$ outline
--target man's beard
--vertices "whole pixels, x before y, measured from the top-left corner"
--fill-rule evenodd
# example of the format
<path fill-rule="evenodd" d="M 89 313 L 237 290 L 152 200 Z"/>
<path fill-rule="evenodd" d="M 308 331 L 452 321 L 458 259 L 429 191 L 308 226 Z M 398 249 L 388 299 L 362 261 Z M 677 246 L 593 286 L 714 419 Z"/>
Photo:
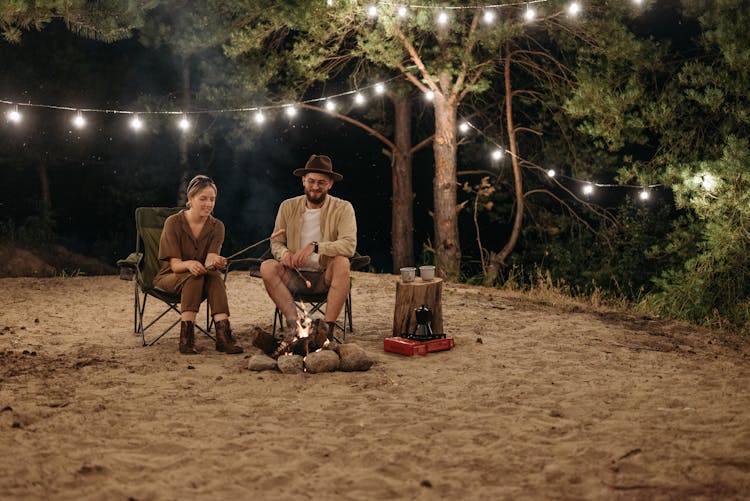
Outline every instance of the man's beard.
<path fill-rule="evenodd" d="M 317 199 L 309 190 L 305 190 L 305 192 L 307 199 L 311 204 L 318 205 L 323 203 L 324 202 L 327 195 L 326 193 L 322 193 Z"/>

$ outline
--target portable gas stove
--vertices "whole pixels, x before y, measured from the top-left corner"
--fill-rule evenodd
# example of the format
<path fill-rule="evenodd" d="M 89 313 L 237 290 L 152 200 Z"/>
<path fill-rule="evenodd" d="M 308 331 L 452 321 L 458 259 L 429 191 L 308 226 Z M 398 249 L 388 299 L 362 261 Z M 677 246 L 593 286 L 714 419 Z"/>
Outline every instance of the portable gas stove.
<path fill-rule="evenodd" d="M 385 351 L 397 353 L 408 356 L 419 355 L 426 355 L 431 352 L 448 350 L 454 347 L 454 339 L 443 334 L 438 334 L 433 332 L 431 326 L 432 312 L 425 304 L 415 309 L 415 313 L 417 322 L 417 326 L 414 332 L 409 334 L 405 334 L 399 337 L 392 337 L 384 339 L 384 347 Z"/>

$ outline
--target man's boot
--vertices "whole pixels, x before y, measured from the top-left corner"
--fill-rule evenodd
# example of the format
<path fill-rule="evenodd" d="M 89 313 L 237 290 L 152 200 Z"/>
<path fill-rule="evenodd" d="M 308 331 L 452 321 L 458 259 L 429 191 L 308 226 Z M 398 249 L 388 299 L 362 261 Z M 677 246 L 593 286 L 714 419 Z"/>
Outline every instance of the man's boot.
<path fill-rule="evenodd" d="M 216 351 L 223 352 L 229 354 L 238 354 L 243 352 L 243 348 L 235 343 L 236 342 L 232 335 L 230 324 L 228 319 L 215 321 L 216 331 Z"/>
<path fill-rule="evenodd" d="M 179 352 L 183 354 L 195 354 L 199 353 L 195 347 L 194 324 L 192 321 L 182 321 L 181 324 L 179 347 Z"/>

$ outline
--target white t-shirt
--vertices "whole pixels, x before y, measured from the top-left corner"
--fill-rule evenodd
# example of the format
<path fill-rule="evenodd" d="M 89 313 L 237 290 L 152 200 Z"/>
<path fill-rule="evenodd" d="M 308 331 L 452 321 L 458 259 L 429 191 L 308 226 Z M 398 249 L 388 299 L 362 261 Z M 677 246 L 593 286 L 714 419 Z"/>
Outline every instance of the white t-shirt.
<path fill-rule="evenodd" d="M 306 208 L 303 217 L 303 221 L 301 231 L 301 248 L 315 241 L 320 241 L 321 236 L 320 223 L 321 208 L 315 209 Z M 313 252 L 309 257 L 302 269 L 310 271 L 320 271 L 319 256 L 317 253 Z"/>

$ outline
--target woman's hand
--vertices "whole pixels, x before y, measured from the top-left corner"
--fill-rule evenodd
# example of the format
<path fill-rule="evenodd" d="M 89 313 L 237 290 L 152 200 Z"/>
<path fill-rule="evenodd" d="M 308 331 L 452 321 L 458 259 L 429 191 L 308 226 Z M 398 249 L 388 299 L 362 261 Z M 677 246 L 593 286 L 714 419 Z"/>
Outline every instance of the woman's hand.
<path fill-rule="evenodd" d="M 227 266 L 228 262 L 226 258 L 214 253 L 208 253 L 205 264 L 205 268 L 215 269 L 219 270 L 223 269 Z"/>
<path fill-rule="evenodd" d="M 207 271 L 203 264 L 196 260 L 190 260 L 188 261 L 184 261 L 186 268 L 191 274 L 195 276 L 199 276 L 204 275 Z"/>

